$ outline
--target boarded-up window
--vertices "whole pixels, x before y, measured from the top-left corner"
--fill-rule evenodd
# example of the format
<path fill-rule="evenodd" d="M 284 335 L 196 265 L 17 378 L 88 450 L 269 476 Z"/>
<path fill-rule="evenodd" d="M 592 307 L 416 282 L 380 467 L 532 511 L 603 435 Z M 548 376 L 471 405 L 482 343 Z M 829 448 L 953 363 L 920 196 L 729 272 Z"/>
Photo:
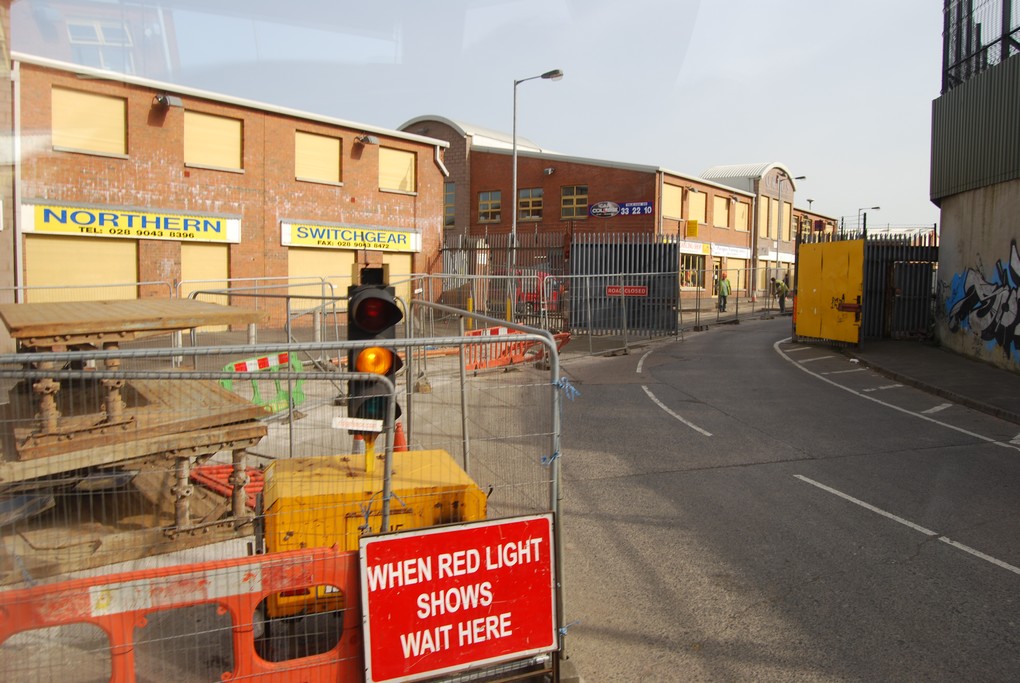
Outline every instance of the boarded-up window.
<path fill-rule="evenodd" d="M 341 141 L 337 138 L 296 131 L 295 136 L 295 175 L 298 180 L 316 181 L 330 183 L 339 183 L 341 179 Z"/>
<path fill-rule="evenodd" d="M 682 198 L 683 188 L 672 185 L 664 185 L 662 198 L 663 216 L 674 218 L 682 218 Z"/>
<path fill-rule="evenodd" d="M 769 210 L 769 199 L 766 197 L 762 197 L 758 204 L 758 232 L 760 238 L 767 238 L 769 222 L 768 218 Z"/>
<path fill-rule="evenodd" d="M 122 98 L 99 95 L 60 88 L 52 88 L 52 143 L 54 148 L 110 154 L 126 154 L 126 101 Z"/>
<path fill-rule="evenodd" d="M 28 302 L 116 299 L 133 299 L 137 297 L 137 287 L 132 284 L 138 281 L 137 255 L 137 240 L 28 235 L 25 240 L 26 283 L 28 289 L 27 298 Z M 110 287 L 115 284 L 124 284 L 124 287 Z"/>
<path fill-rule="evenodd" d="M 242 159 L 243 124 L 242 120 L 186 111 L 184 131 L 184 159 L 186 164 L 218 168 L 239 170 L 243 168 Z"/>
<path fill-rule="evenodd" d="M 706 194 L 699 192 L 688 192 L 688 219 L 696 219 L 700 223 L 706 223 Z"/>
<path fill-rule="evenodd" d="M 713 197 L 713 225 L 723 227 L 729 226 L 729 201 L 727 197 Z"/>
<path fill-rule="evenodd" d="M 749 209 L 748 204 L 741 202 L 735 202 L 735 212 L 734 227 L 738 230 L 746 231 L 749 230 Z"/>
<path fill-rule="evenodd" d="M 782 234 L 781 240 L 790 241 L 792 237 L 792 204 L 789 202 L 783 202 Z"/>
<path fill-rule="evenodd" d="M 416 166 L 416 156 L 413 152 L 409 152 L 381 147 L 379 151 L 379 188 L 383 190 L 389 190 L 407 192 L 416 192 L 415 170 Z"/>

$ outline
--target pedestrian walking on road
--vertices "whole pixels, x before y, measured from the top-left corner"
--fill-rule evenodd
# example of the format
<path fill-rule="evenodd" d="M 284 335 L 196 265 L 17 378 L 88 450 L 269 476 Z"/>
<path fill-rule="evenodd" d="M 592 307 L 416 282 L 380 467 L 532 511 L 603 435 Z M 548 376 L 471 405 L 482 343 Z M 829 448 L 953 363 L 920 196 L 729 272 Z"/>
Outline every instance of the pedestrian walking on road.
<path fill-rule="evenodd" d="M 727 299 L 731 292 L 731 284 L 727 277 L 727 273 L 723 272 L 718 285 L 718 305 L 719 311 L 726 311 Z"/>
<path fill-rule="evenodd" d="M 781 314 L 785 313 L 785 308 L 786 298 L 789 292 L 789 288 L 784 281 L 776 281 L 774 277 L 772 280 L 776 295 L 778 299 L 779 306 L 779 310 Z"/>

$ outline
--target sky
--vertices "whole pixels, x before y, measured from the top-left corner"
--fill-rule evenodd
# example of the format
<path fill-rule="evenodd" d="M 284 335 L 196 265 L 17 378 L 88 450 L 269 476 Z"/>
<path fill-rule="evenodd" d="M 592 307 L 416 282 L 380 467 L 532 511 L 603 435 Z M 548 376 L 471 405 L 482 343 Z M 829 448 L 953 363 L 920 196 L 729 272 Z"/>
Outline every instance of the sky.
<path fill-rule="evenodd" d="M 794 204 L 857 225 L 859 210 L 868 206 L 868 227 L 935 225 L 939 210 L 928 199 L 932 102 L 940 94 L 942 3 L 934 0 L 412 0 L 135 0 L 15 0 L 12 8 L 11 49 L 47 58 L 47 45 L 19 42 L 19 26 L 66 17 L 139 6 L 173 16 L 180 67 L 167 80 L 180 85 L 393 130 L 416 116 L 435 115 L 511 134 L 514 82 L 557 68 L 564 72 L 563 80 L 533 80 L 518 85 L 517 133 L 544 148 L 572 156 L 655 166 L 695 177 L 714 165 L 779 162 L 799 177 Z M 137 63 L 136 76 L 156 78 Z"/>

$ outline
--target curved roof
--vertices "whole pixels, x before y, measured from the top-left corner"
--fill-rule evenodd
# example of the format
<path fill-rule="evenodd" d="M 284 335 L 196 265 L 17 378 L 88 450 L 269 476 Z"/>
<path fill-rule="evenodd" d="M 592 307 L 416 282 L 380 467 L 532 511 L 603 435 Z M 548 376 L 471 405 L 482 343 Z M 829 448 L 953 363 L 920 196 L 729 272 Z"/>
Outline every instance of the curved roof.
<path fill-rule="evenodd" d="M 450 119 L 446 117 L 437 115 L 425 115 L 413 118 L 399 126 L 399 130 L 405 131 L 416 124 L 428 121 L 436 121 L 449 126 L 465 137 L 471 136 L 473 146 L 477 146 L 493 148 L 504 148 L 510 151 L 513 147 L 513 137 L 503 132 Z M 551 152 L 518 134 L 517 139 L 518 150 L 526 150 L 536 152 Z"/>
<path fill-rule="evenodd" d="M 728 185 L 748 191 L 754 191 L 754 181 L 759 179 L 775 168 L 779 170 L 789 179 L 790 186 L 796 191 L 796 186 L 792 174 L 786 166 L 778 162 L 765 162 L 763 163 L 713 166 L 700 174 L 702 178 L 716 180 Z"/>

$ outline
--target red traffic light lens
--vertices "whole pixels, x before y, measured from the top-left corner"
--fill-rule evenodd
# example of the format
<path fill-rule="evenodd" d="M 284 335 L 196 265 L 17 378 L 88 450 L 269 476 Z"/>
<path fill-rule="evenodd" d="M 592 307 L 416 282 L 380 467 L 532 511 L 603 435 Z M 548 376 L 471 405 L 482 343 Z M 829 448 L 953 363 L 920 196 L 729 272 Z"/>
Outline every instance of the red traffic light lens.
<path fill-rule="evenodd" d="M 371 332 L 378 332 L 388 326 L 389 302 L 379 298 L 369 298 L 359 302 L 355 314 L 355 322 L 362 328 Z"/>

